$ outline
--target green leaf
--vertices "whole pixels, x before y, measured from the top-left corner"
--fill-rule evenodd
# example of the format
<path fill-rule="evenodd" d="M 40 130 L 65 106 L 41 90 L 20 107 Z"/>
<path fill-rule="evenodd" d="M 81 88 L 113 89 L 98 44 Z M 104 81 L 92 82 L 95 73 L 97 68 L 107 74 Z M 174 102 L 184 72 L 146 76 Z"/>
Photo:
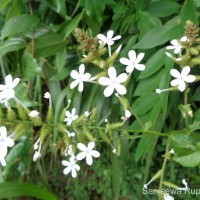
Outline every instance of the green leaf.
<path fill-rule="evenodd" d="M 177 3 L 167 0 L 163 0 L 161 1 L 157 1 L 150 3 L 148 7 L 147 6 L 147 11 L 152 15 L 156 16 L 157 17 L 166 17 L 176 12 L 180 7 L 181 6 Z"/>
<path fill-rule="evenodd" d="M 152 29 L 139 39 L 139 41 L 134 47 L 134 48 L 141 49 L 145 49 L 152 48 L 165 43 L 166 42 L 170 39 L 170 33 L 174 26 L 169 26 L 165 25 L 167 26 L 162 26 L 156 27 Z"/>
<path fill-rule="evenodd" d="M 22 11 L 22 9 L 23 5 L 22 0 L 16 0 L 14 1 L 13 1 L 12 5 L 9 9 L 6 15 L 6 21 L 10 20 L 9 19 L 14 17 L 17 16 L 21 15 Z"/>
<path fill-rule="evenodd" d="M 65 34 L 65 38 L 67 38 L 74 30 L 78 25 L 82 18 L 84 13 L 86 12 L 83 10 L 82 11 L 82 12 L 75 16 L 70 22 L 66 22 Z"/>
<path fill-rule="evenodd" d="M 150 93 L 152 94 L 147 94 L 143 96 L 142 96 L 135 100 L 134 104 L 132 105 L 133 109 L 138 115 L 142 115 L 148 111 L 155 106 L 155 104 L 158 100 L 158 95 L 153 93 L 154 94 Z"/>
<path fill-rule="evenodd" d="M 1 0 L 0 7 L 0 12 L 6 8 L 6 6 L 13 0 Z"/>
<path fill-rule="evenodd" d="M 166 49 L 165 48 L 161 48 L 161 49 L 156 52 L 156 53 L 152 55 L 152 57 L 148 59 L 147 63 L 145 64 L 146 68 L 145 67 L 144 73 L 143 71 L 140 75 L 140 78 L 145 78 L 150 76 L 160 69 L 163 66 L 166 55 L 165 54 Z"/>
<path fill-rule="evenodd" d="M 56 12 L 60 14 L 65 20 L 66 18 L 67 13 L 66 9 L 65 0 L 53 0 L 53 2 L 56 8 Z"/>
<path fill-rule="evenodd" d="M 39 20 L 36 16 L 31 16 L 33 15 L 24 14 L 26 15 L 17 16 L 10 19 L 6 22 L 1 32 L 2 37 L 3 39 L 8 36 L 11 36 L 16 34 L 21 33 L 30 29 L 31 28 L 32 28 L 38 24 Z"/>
<path fill-rule="evenodd" d="M 1 43 L 0 46 L 0 57 L 1 57 L 7 53 L 12 51 L 16 51 L 25 47 L 26 46 L 26 42 L 22 39 L 18 38 L 13 38 L 11 39 Z"/>
<path fill-rule="evenodd" d="M 198 20 L 195 7 L 194 2 L 193 0 L 185 0 L 185 1 L 180 14 L 182 23 L 185 24 L 187 20 L 191 20 L 194 23 L 198 24 Z"/>
<path fill-rule="evenodd" d="M 188 155 L 183 156 L 179 157 L 173 157 L 173 161 L 174 160 L 183 166 L 188 167 L 194 167 L 199 165 L 200 163 L 200 150 L 196 151 Z"/>
<path fill-rule="evenodd" d="M 140 11 L 142 12 L 139 12 L 139 20 L 137 26 L 138 24 L 138 30 L 139 28 L 140 32 L 145 33 L 152 29 L 153 28 L 157 27 L 162 25 L 161 20 L 159 18 L 155 17 L 144 11 Z"/>
<path fill-rule="evenodd" d="M 39 37 L 35 40 L 35 56 L 38 57 L 46 57 L 54 55 L 58 53 L 58 51 L 59 51 L 65 47 L 65 45 L 66 45 L 62 35 L 57 33 L 47 33 Z"/>
<path fill-rule="evenodd" d="M 82 5 L 86 10 L 87 15 L 94 19 L 96 21 L 100 23 L 102 20 L 102 16 L 104 15 L 102 15 L 105 8 L 106 3 L 107 4 L 109 4 L 113 3 L 113 0 L 103 0 L 99 1 L 93 0 L 80 0 L 80 5 Z"/>
<path fill-rule="evenodd" d="M 140 96 L 144 94 L 149 94 L 147 93 L 155 92 L 155 91 L 158 87 L 161 80 L 162 75 L 165 73 L 165 70 L 163 69 L 159 70 L 158 72 L 151 76 L 147 78 L 141 80 L 138 85 L 135 91 L 134 96 Z M 157 95 L 156 92 L 155 95 Z"/>
<path fill-rule="evenodd" d="M 39 186 L 29 183 L 8 182 L 7 182 L 3 183 L 0 183 L 0 199 L 4 199 L 4 198 L 8 199 L 8 198 L 24 196 L 32 197 L 44 200 L 58 200 L 58 198 L 52 193 L 46 189 L 42 188 Z"/>
<path fill-rule="evenodd" d="M 25 52 L 22 57 L 22 66 L 24 73 L 23 81 L 27 81 L 33 78 L 34 76 L 35 78 L 35 75 L 40 73 L 41 71 L 41 70 L 38 64 L 36 59 L 33 57 L 31 53 L 27 52 Z"/>
<path fill-rule="evenodd" d="M 61 71 L 63 68 L 64 67 L 67 56 L 67 48 L 65 47 L 59 51 L 56 55 L 55 60 L 55 66 L 58 72 L 62 72 Z"/>

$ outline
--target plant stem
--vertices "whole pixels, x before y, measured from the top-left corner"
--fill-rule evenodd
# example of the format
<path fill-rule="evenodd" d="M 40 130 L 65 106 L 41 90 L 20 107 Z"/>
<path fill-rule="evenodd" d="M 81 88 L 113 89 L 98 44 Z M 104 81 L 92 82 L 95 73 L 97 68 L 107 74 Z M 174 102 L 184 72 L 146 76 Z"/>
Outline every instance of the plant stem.
<path fill-rule="evenodd" d="M 133 108 L 130 107 L 131 114 L 134 116 L 142 128 L 144 131 L 145 129 L 145 127 L 143 123 L 136 113 L 134 112 Z"/>
<path fill-rule="evenodd" d="M 168 157 L 166 155 L 169 151 L 170 142 L 171 138 L 169 137 L 168 136 L 167 143 L 165 153 L 164 162 L 163 160 L 162 170 L 161 168 L 162 172 L 160 177 L 159 192 L 159 200 L 162 200 L 162 184 L 164 177 L 166 165 Z"/>
<path fill-rule="evenodd" d="M 188 89 L 187 86 L 184 92 L 184 105 L 186 106 L 188 102 Z M 185 116 L 185 124 L 187 130 L 188 128 L 188 114 L 186 111 Z"/>

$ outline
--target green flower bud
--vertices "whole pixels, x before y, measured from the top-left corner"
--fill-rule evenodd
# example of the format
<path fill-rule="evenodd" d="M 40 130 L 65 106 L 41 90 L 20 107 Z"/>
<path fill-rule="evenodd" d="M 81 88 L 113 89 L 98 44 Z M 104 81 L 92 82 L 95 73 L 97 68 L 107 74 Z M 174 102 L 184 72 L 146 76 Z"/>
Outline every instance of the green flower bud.
<path fill-rule="evenodd" d="M 12 108 L 8 108 L 7 113 L 7 119 L 10 121 L 14 120 L 15 118 L 16 120 L 16 114 Z"/>
<path fill-rule="evenodd" d="M 20 118 L 20 119 L 25 120 L 27 119 L 27 111 L 20 105 L 22 104 L 17 104 L 18 114 Z"/>

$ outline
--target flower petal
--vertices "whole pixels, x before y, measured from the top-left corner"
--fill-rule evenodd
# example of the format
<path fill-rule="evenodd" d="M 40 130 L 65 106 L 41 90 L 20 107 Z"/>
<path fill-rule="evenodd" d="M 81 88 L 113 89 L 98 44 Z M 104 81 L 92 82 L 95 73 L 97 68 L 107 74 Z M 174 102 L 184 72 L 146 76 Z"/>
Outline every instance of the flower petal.
<path fill-rule="evenodd" d="M 130 64 L 132 65 L 128 65 L 126 68 L 126 72 L 128 73 L 132 73 L 132 72 L 134 69 L 134 65 Z"/>
<path fill-rule="evenodd" d="M 6 144 L 8 147 L 12 147 L 14 144 L 14 142 L 12 138 L 8 137 L 6 139 Z"/>
<path fill-rule="evenodd" d="M 188 66 L 187 66 L 183 68 L 181 72 L 181 76 L 184 77 L 188 75 L 190 71 L 190 67 Z"/>
<path fill-rule="evenodd" d="M 72 89 L 76 87 L 80 82 L 79 80 L 77 80 L 73 81 L 70 85 L 70 89 Z"/>
<path fill-rule="evenodd" d="M 171 86 L 175 86 L 179 85 L 180 81 L 179 79 L 175 79 L 170 82 Z"/>
<path fill-rule="evenodd" d="M 77 174 L 77 173 L 75 168 L 72 168 L 71 173 L 72 177 L 75 178 L 76 178 Z"/>
<path fill-rule="evenodd" d="M 2 138 L 3 136 L 4 140 L 7 136 L 7 131 L 5 126 L 1 126 L 3 127 L 0 127 L 0 132 Z"/>
<path fill-rule="evenodd" d="M 109 30 L 107 33 L 107 39 L 112 39 L 114 33 L 113 30 Z"/>
<path fill-rule="evenodd" d="M 2 166 L 6 166 L 6 162 L 4 157 L 0 157 L 0 162 Z"/>
<path fill-rule="evenodd" d="M 79 160 L 83 160 L 87 155 L 85 152 L 81 152 L 77 154 L 76 159 Z"/>
<path fill-rule="evenodd" d="M 80 166 L 76 164 L 74 166 L 77 171 L 81 170 L 80 169 Z"/>
<path fill-rule="evenodd" d="M 170 72 L 171 75 L 176 78 L 180 78 L 181 75 L 179 71 L 175 69 L 171 69 Z"/>
<path fill-rule="evenodd" d="M 12 83 L 11 86 L 13 89 L 20 81 L 20 79 L 19 78 L 15 78 Z"/>
<path fill-rule="evenodd" d="M 81 92 L 83 91 L 84 86 L 83 81 L 80 81 L 79 84 L 78 91 Z"/>
<path fill-rule="evenodd" d="M 70 76 L 74 79 L 78 79 L 79 78 L 79 74 L 76 70 L 72 70 L 70 74 Z"/>
<path fill-rule="evenodd" d="M 120 61 L 123 65 L 127 65 L 131 64 L 131 61 L 128 59 L 124 57 L 123 56 L 120 60 Z"/>
<path fill-rule="evenodd" d="M 184 81 L 189 82 L 187 83 L 191 83 L 195 81 L 196 79 L 197 78 L 193 75 L 189 75 L 185 77 L 184 76 Z"/>
<path fill-rule="evenodd" d="M 129 76 L 125 73 L 120 74 L 117 78 L 117 83 L 122 83 L 126 81 L 128 77 Z"/>
<path fill-rule="evenodd" d="M 122 36 L 118 35 L 113 38 L 111 39 L 114 40 L 118 40 L 122 38 L 120 37 Z"/>
<path fill-rule="evenodd" d="M 72 169 L 71 166 L 66 167 L 63 171 L 63 172 L 65 175 L 69 173 Z"/>
<path fill-rule="evenodd" d="M 105 43 L 107 43 L 107 39 L 106 36 L 103 35 L 103 34 L 99 34 L 98 33 L 97 38 Z"/>
<path fill-rule="evenodd" d="M 82 63 L 79 67 L 79 75 L 82 75 L 80 76 L 84 75 L 85 69 L 85 65 L 83 64 Z"/>
<path fill-rule="evenodd" d="M 181 92 L 185 90 L 186 86 L 185 82 L 184 81 L 180 81 L 178 87 L 178 88 Z"/>
<path fill-rule="evenodd" d="M 91 153 L 92 156 L 96 158 L 97 158 L 101 155 L 100 154 L 98 151 L 94 150 L 92 150 Z"/>
<path fill-rule="evenodd" d="M 141 71 L 145 70 L 145 65 L 143 64 L 136 64 L 135 67 L 137 70 Z"/>
<path fill-rule="evenodd" d="M 6 86 L 1 84 L 0 85 L 0 91 L 2 91 L 6 89 Z"/>
<path fill-rule="evenodd" d="M 89 153 L 86 157 L 86 162 L 88 165 L 92 165 L 93 161 L 93 159 L 91 155 Z"/>
<path fill-rule="evenodd" d="M 86 73 L 82 76 L 82 80 L 85 81 L 89 81 L 91 77 L 91 74 L 90 73 Z"/>
<path fill-rule="evenodd" d="M 70 163 L 68 161 L 64 160 L 62 161 L 62 165 L 66 166 L 70 166 Z"/>
<path fill-rule="evenodd" d="M 131 50 L 128 52 L 128 56 L 130 60 L 135 62 L 136 60 L 136 52 L 133 50 Z"/>
<path fill-rule="evenodd" d="M 106 86 L 111 84 L 111 80 L 109 78 L 105 77 L 100 77 L 98 80 L 99 84 Z"/>
<path fill-rule="evenodd" d="M 77 146 L 78 149 L 82 151 L 86 151 L 87 149 L 87 147 L 82 143 L 78 143 Z"/>
<path fill-rule="evenodd" d="M 95 143 L 93 142 L 89 142 L 87 147 L 90 151 L 91 150 L 95 147 Z"/>
<path fill-rule="evenodd" d="M 143 53 L 139 53 L 136 59 L 136 63 L 139 63 L 143 58 L 145 54 L 142 52 Z"/>
<path fill-rule="evenodd" d="M 104 91 L 104 96 L 107 97 L 111 96 L 114 91 L 114 86 L 112 85 L 110 85 L 106 87 Z"/>
<path fill-rule="evenodd" d="M 109 74 L 110 79 L 113 79 L 117 77 L 117 73 L 115 68 L 113 67 L 109 67 L 108 72 L 108 76 Z"/>
<path fill-rule="evenodd" d="M 115 88 L 119 94 L 123 95 L 126 94 L 127 90 L 126 89 L 123 85 L 119 84 L 118 83 L 115 87 Z"/>
<path fill-rule="evenodd" d="M 7 86 L 11 86 L 12 84 L 12 76 L 10 74 L 6 76 L 5 79 L 5 83 Z"/>

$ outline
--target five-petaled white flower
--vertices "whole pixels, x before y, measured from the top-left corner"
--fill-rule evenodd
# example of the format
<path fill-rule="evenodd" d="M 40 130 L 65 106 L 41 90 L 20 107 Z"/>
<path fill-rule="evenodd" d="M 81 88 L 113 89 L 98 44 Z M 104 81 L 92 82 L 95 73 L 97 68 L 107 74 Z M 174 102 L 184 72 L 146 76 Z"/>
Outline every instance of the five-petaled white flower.
<path fill-rule="evenodd" d="M 5 85 L 0 84 L 0 100 L 1 102 L 5 102 L 9 100 L 10 99 L 15 97 L 15 93 L 14 88 L 16 87 L 20 80 L 19 78 L 15 78 L 14 81 L 11 75 L 7 75 L 5 78 Z"/>
<path fill-rule="evenodd" d="M 138 70 L 143 71 L 145 69 L 145 65 L 143 64 L 139 64 L 142 59 L 143 59 L 144 55 L 144 53 L 139 53 L 139 55 L 137 56 L 135 51 L 134 50 L 130 50 L 128 53 L 128 55 L 129 59 L 124 57 L 121 58 L 120 61 L 122 64 L 127 65 L 126 70 L 127 73 L 131 73 L 134 69 L 135 67 Z"/>
<path fill-rule="evenodd" d="M 166 49 L 169 50 L 174 49 L 174 53 L 177 54 L 181 52 L 181 49 L 184 47 L 178 42 L 179 41 L 175 39 L 170 42 L 172 45 L 173 46 L 167 46 Z M 180 41 L 184 42 L 188 40 L 189 39 L 185 36 L 181 38 Z"/>
<path fill-rule="evenodd" d="M 86 158 L 86 162 L 88 165 L 92 165 L 93 161 L 93 158 L 92 157 L 98 158 L 100 155 L 101 154 L 97 151 L 92 149 L 95 147 L 95 143 L 93 142 L 89 142 L 87 146 L 87 147 L 82 143 L 78 143 L 77 146 L 78 149 L 82 151 L 83 152 L 81 152 L 76 156 L 77 160 L 81 160 L 85 158 Z"/>
<path fill-rule="evenodd" d="M 7 131 L 5 126 L 1 126 L 3 127 L 0 127 L 0 162 L 2 166 L 6 166 L 5 156 L 7 155 L 7 147 L 12 147 L 14 144 L 14 142 L 12 138 L 8 137 L 7 136 Z"/>
<path fill-rule="evenodd" d="M 85 68 L 84 64 L 81 64 L 79 67 L 79 72 L 78 72 L 74 70 L 72 70 L 72 73 L 71 71 L 70 76 L 74 79 L 76 79 L 70 84 L 70 88 L 72 89 L 78 85 L 79 85 L 78 87 L 78 91 L 81 92 L 82 92 L 84 87 L 83 82 L 89 81 L 91 77 L 91 74 L 87 73 L 84 74 L 85 70 Z"/>
<path fill-rule="evenodd" d="M 74 178 L 76 178 L 77 174 L 77 170 L 78 171 L 80 170 L 80 166 L 77 164 L 76 163 L 75 157 L 74 156 L 70 157 L 70 160 L 68 161 L 63 160 L 62 163 L 62 165 L 66 166 L 66 167 L 63 171 L 64 174 L 68 174 L 70 171 L 72 176 Z"/>
<path fill-rule="evenodd" d="M 121 37 L 122 36 L 118 35 L 114 37 L 113 38 L 114 33 L 113 30 L 109 30 L 107 33 L 107 36 L 106 36 L 102 34 L 98 34 L 97 37 L 100 41 L 100 42 L 104 42 L 102 43 L 106 44 L 110 46 L 113 45 L 115 40 L 119 40 Z"/>
<path fill-rule="evenodd" d="M 118 76 L 117 75 L 116 69 L 113 67 L 109 67 L 108 72 L 109 79 L 108 77 L 100 77 L 99 80 L 98 80 L 101 85 L 107 86 L 104 91 L 105 98 L 111 96 L 115 89 L 120 95 L 122 95 L 126 94 L 126 89 L 121 83 L 125 82 L 126 81 L 128 76 L 127 75 L 126 73 L 123 73 Z"/>
<path fill-rule="evenodd" d="M 71 113 L 68 111 L 65 112 L 66 118 L 63 120 L 68 123 L 67 124 L 67 125 L 71 125 L 73 121 L 77 119 L 78 117 L 78 115 L 76 115 L 76 108 L 73 108 L 71 112 Z"/>
<path fill-rule="evenodd" d="M 194 82 L 196 78 L 194 75 L 188 75 L 190 71 L 190 67 L 188 66 L 186 66 L 182 69 L 181 74 L 178 70 L 174 69 L 170 70 L 170 74 L 174 77 L 177 78 L 171 81 L 171 86 L 178 86 L 178 88 L 181 92 L 185 90 L 186 86 L 186 83 L 184 82 L 190 83 Z"/>
<path fill-rule="evenodd" d="M 165 195 L 164 193 L 164 200 L 174 200 L 174 197 L 169 195 L 167 192 Z"/>

